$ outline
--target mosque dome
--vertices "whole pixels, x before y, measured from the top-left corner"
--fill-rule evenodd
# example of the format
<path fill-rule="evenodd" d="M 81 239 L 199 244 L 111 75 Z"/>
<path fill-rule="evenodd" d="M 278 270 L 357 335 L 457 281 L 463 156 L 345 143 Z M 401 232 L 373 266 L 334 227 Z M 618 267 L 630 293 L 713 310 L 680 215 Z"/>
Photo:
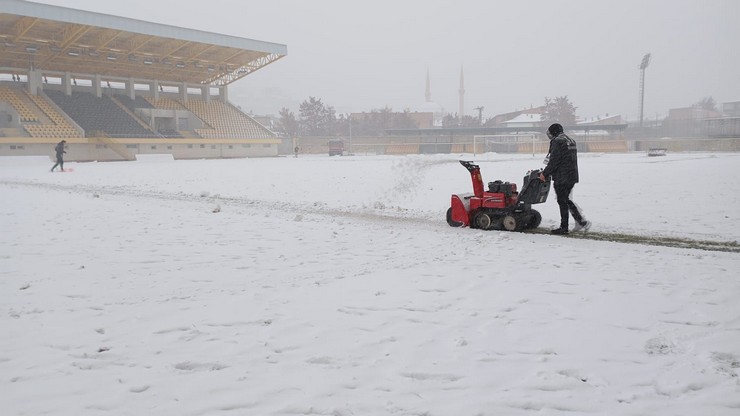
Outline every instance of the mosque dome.
<path fill-rule="evenodd" d="M 429 76 L 429 71 L 427 71 L 425 97 L 426 99 L 424 103 L 417 107 L 416 111 L 420 112 L 429 113 L 433 113 L 433 126 L 442 126 L 443 122 L 444 114 L 444 108 L 439 104 L 431 100 L 431 92 Z"/>

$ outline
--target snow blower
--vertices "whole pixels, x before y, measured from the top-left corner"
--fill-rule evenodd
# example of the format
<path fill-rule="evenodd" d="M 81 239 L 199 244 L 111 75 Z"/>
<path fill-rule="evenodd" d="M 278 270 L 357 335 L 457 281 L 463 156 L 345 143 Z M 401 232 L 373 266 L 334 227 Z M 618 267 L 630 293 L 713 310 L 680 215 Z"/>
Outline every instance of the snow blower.
<path fill-rule="evenodd" d="M 504 182 L 500 180 L 489 182 L 487 192 L 484 188 L 479 166 L 471 161 L 464 161 L 459 161 L 470 173 L 473 186 L 473 193 L 455 194 L 451 195 L 451 206 L 448 210 L 446 216 L 449 225 L 455 227 L 467 226 L 478 229 L 491 230 L 521 231 L 538 227 L 542 218 L 540 213 L 532 208 L 532 205 L 546 202 L 550 187 L 550 178 L 543 182 L 539 178 L 542 169 L 531 170 L 525 175 L 522 188 L 519 192 L 515 183 Z"/>

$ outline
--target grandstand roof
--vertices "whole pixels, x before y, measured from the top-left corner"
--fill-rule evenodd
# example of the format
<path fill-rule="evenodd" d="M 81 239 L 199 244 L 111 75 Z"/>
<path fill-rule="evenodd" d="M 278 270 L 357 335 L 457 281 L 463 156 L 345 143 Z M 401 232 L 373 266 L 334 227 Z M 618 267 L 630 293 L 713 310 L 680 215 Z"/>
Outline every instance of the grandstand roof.
<path fill-rule="evenodd" d="M 287 46 L 280 44 L 272 43 L 86 11 L 19 0 L 1 0 L 0 5 L 0 68 L 26 70 L 30 67 L 47 71 L 108 75 L 112 77 L 182 82 L 194 84 L 227 85 L 287 55 Z"/>

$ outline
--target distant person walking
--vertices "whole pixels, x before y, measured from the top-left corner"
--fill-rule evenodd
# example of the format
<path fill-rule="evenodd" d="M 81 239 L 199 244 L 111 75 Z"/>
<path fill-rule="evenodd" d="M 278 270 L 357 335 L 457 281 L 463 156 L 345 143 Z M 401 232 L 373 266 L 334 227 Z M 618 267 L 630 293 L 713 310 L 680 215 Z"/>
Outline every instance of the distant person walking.
<path fill-rule="evenodd" d="M 56 158 L 56 164 L 51 168 L 51 172 L 54 172 L 54 169 L 59 165 L 62 172 L 64 171 L 63 164 L 64 164 L 63 155 L 64 154 L 66 153 L 65 149 L 66 145 L 66 140 L 62 140 L 55 146 Z"/>
<path fill-rule="evenodd" d="M 556 122 L 548 128 L 547 135 L 550 140 L 550 144 L 547 165 L 540 175 L 540 180 L 545 181 L 547 177 L 552 176 L 561 218 L 560 227 L 552 230 L 551 234 L 568 234 L 569 212 L 575 220 L 576 224 L 573 231 L 583 230 L 588 232 L 592 223 L 584 218 L 580 209 L 571 199 L 574 185 L 579 182 L 579 177 L 577 159 L 577 149 L 576 142 L 564 133 L 563 127 Z"/>

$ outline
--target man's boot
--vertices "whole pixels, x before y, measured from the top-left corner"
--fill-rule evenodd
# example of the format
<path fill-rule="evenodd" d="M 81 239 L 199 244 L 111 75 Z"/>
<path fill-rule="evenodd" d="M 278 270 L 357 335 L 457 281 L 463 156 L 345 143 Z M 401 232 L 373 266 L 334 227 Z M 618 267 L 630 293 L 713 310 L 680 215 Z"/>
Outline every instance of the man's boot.
<path fill-rule="evenodd" d="M 556 229 L 551 230 L 551 234 L 557 235 L 561 235 L 568 234 L 568 227 L 567 225 L 563 226 L 561 224 L 561 227 Z"/>

